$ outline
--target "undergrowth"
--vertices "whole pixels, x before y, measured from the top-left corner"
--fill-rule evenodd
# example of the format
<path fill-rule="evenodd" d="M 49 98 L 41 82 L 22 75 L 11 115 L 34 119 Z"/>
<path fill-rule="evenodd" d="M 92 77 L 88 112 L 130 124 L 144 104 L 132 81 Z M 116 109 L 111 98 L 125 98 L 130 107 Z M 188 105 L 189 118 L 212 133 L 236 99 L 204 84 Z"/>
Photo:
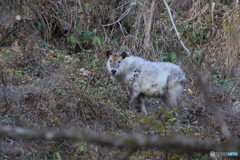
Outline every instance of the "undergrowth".
<path fill-rule="evenodd" d="M 148 51 L 142 47 L 143 31 L 144 26 L 142 16 L 144 12 L 143 8 L 144 1 L 138 1 L 126 18 L 116 24 L 105 27 L 101 24 L 109 24 L 117 20 L 125 10 L 131 6 L 130 2 L 118 0 L 113 2 L 107 1 L 99 1 L 95 3 L 84 1 L 19 1 L 7 0 L 1 2 L 0 21 L 0 74 L 1 78 L 0 109 L 1 125 L 10 125 L 36 129 L 66 129 L 75 130 L 82 127 L 87 130 L 116 136 L 135 135 L 142 134 L 146 136 L 175 136 L 182 135 L 199 140 L 206 139 L 221 142 L 225 141 L 222 137 L 218 124 L 209 110 L 197 83 L 198 79 L 190 72 L 186 63 L 189 59 L 176 37 L 164 5 L 157 3 L 152 31 L 152 50 Z M 210 84 L 211 97 L 217 104 L 231 131 L 239 142 L 239 115 L 240 108 L 237 104 L 240 99 L 239 46 L 238 42 L 239 6 L 223 1 L 214 3 L 206 0 L 200 1 L 180 0 L 182 1 L 170 1 L 176 24 L 184 42 L 191 50 L 191 62 Z M 166 61 L 181 65 L 187 75 L 188 82 L 184 93 L 182 106 L 179 110 L 183 124 L 176 126 L 176 116 L 158 99 L 148 99 L 146 103 L 151 115 L 147 117 L 142 116 L 140 112 L 133 112 L 128 109 L 128 98 L 125 93 L 120 87 L 114 84 L 107 73 L 105 65 L 106 60 L 105 51 L 110 50 L 126 50 L 131 54 L 140 56 L 153 61 Z M 0 137 L 0 157 L 4 159 L 67 159 L 71 160 L 78 159 L 116 159 L 126 150 L 110 148 L 82 142 L 65 140 L 51 141 L 34 141 Z M 192 155 L 184 154 L 175 154 L 153 149 L 143 148 L 132 155 L 130 159 L 209 159 L 209 155 L 196 154 Z M 182 57 L 178 56 L 177 52 L 181 52 Z"/>

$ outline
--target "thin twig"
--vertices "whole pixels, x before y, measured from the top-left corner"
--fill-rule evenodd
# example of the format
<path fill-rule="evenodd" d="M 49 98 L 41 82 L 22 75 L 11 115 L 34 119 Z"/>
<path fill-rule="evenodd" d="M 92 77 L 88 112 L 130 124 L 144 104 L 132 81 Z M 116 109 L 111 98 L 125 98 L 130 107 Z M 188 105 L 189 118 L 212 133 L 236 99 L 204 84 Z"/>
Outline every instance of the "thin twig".
<path fill-rule="evenodd" d="M 118 20 L 109 24 L 102 25 L 105 35 L 105 37 L 107 37 L 107 34 L 105 30 L 105 27 L 113 25 L 117 23 L 117 25 L 118 23 L 122 30 L 122 27 L 120 21 L 126 17 L 128 15 L 132 8 L 132 6 L 136 5 L 136 0 L 133 1 L 135 2 L 132 2 L 130 6 L 118 19 Z M 106 41 L 108 38 L 105 38 L 105 42 Z M 123 34 L 124 36 L 124 33 Z"/>
<path fill-rule="evenodd" d="M 163 0 L 164 3 L 166 7 L 171 21 L 174 28 L 176 34 L 181 44 L 186 51 L 188 55 L 189 57 L 190 55 L 190 53 L 187 47 L 186 47 L 181 39 L 180 35 L 177 29 L 175 24 L 171 13 L 170 8 L 165 0 Z"/>
<path fill-rule="evenodd" d="M 118 18 L 118 20 L 112 23 L 108 24 L 102 25 L 104 27 L 113 25 L 119 22 L 127 16 L 131 10 L 133 5 L 136 5 L 136 0 L 132 3 L 131 3 L 130 7 Z"/>

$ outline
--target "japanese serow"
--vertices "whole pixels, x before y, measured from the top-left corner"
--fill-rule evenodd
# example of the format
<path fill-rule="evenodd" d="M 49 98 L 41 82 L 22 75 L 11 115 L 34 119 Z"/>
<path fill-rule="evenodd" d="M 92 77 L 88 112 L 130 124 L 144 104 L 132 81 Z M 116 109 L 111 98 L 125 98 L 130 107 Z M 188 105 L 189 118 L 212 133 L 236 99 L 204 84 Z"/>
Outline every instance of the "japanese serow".
<path fill-rule="evenodd" d="M 186 81 L 185 73 L 183 71 L 180 66 L 167 62 L 154 62 L 148 61 L 136 56 L 128 56 L 127 52 L 117 53 L 112 53 L 111 51 L 107 51 L 106 54 L 108 58 L 107 65 L 107 69 L 109 73 L 112 77 L 115 83 L 119 84 L 126 90 L 130 92 L 130 96 L 131 98 L 129 103 L 129 107 L 131 110 L 133 109 L 134 101 L 137 100 L 140 102 L 141 110 L 147 116 L 147 111 L 145 107 L 144 97 L 161 98 L 163 102 L 167 105 L 172 109 L 177 108 L 180 103 L 181 95 L 184 89 Z"/>

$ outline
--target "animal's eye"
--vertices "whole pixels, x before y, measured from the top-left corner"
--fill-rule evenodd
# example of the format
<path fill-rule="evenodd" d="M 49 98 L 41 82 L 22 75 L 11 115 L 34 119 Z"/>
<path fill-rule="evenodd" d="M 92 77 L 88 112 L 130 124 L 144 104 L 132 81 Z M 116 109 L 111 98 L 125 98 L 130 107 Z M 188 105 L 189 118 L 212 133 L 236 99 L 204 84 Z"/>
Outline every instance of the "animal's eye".
<path fill-rule="evenodd" d="M 119 64 L 121 61 L 118 61 Z"/>
<path fill-rule="evenodd" d="M 112 60 L 109 61 L 112 62 Z"/>

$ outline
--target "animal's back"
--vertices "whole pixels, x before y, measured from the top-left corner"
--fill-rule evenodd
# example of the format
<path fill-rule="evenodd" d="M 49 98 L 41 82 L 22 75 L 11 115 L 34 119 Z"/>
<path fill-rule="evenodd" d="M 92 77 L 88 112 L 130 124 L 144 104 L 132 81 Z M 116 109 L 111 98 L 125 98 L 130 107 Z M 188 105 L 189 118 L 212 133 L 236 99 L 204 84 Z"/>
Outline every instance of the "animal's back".
<path fill-rule="evenodd" d="M 132 57 L 128 57 L 123 61 L 127 64 L 123 65 L 128 71 L 126 76 L 126 79 L 131 79 L 128 77 L 132 76 L 134 77 L 134 81 L 133 85 L 135 85 L 135 87 L 139 87 L 139 91 L 140 89 L 142 91 L 140 92 L 146 96 L 153 97 L 160 97 L 166 93 L 166 89 L 169 85 L 170 84 L 174 85 L 180 83 L 181 81 L 185 81 L 185 75 L 181 68 L 178 66 L 174 64 L 167 62 L 155 62 L 147 61 L 139 57 L 131 56 Z"/>

